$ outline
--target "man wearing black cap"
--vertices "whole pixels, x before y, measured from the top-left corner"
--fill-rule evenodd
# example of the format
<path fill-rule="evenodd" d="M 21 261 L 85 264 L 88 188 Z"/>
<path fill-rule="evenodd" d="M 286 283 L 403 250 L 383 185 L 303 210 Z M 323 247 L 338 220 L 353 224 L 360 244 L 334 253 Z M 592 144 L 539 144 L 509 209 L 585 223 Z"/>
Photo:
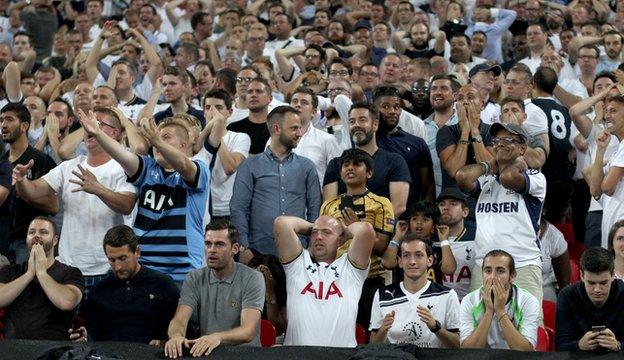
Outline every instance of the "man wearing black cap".
<path fill-rule="evenodd" d="M 386 49 L 379 48 L 374 46 L 372 34 L 372 26 L 368 20 L 363 19 L 357 21 L 355 25 L 354 32 L 354 44 L 366 46 L 366 53 L 363 59 L 365 62 L 369 62 L 378 66 L 387 53 Z"/>
<path fill-rule="evenodd" d="M 491 93 L 494 89 L 496 78 L 500 76 L 502 72 L 501 66 L 491 62 L 486 62 L 473 66 L 469 73 L 469 82 L 476 87 L 485 103 L 485 106 L 481 112 L 481 118 L 482 122 L 488 125 L 499 121 L 500 113 L 500 106 L 489 99 Z"/>
<path fill-rule="evenodd" d="M 463 167 L 457 173 L 456 178 L 460 188 L 478 198 L 476 208 L 477 229 L 475 239 L 475 264 L 471 276 L 470 291 L 479 288 L 483 282 L 481 268 L 484 257 L 489 251 L 502 248 L 513 254 L 517 269 L 516 284 L 535 296 L 541 302 L 542 297 L 541 272 L 541 255 L 538 236 L 540 215 L 546 192 L 546 178 L 537 170 L 529 169 L 523 157 L 527 147 L 527 137 L 522 127 L 516 124 L 507 124 L 495 123 L 490 128 L 494 153 L 494 160 Z"/>
<path fill-rule="evenodd" d="M 440 213 L 439 224 L 449 226 L 449 236 L 448 241 L 457 265 L 454 275 L 444 275 L 443 280 L 444 285 L 455 290 L 460 300 L 469 292 L 471 272 L 474 266 L 475 262 L 474 239 L 476 230 L 474 226 L 465 226 L 464 221 L 469 214 L 469 209 L 466 200 L 466 195 L 457 188 L 452 187 L 444 189 L 436 200 Z M 434 252 L 439 251 L 444 243 L 444 241 L 434 244 Z"/>

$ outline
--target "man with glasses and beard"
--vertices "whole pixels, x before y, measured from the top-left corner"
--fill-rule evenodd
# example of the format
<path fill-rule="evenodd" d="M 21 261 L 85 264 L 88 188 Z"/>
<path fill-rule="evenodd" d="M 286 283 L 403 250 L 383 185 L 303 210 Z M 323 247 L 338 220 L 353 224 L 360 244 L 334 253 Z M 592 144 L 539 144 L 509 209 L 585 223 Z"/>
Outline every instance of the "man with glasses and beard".
<path fill-rule="evenodd" d="M 64 341 L 69 339 L 68 331 L 73 321 L 75 308 L 82 299 L 84 287 L 84 279 L 79 269 L 64 264 L 54 259 L 54 248 L 58 243 L 59 238 L 54 224 L 50 218 L 37 216 L 31 221 L 28 228 L 26 241 L 29 254 L 29 258 L 27 262 L 4 267 L 0 269 L 0 307 L 5 308 L 6 315 L 5 336 L 9 339 L 35 339 Z"/>
<path fill-rule="evenodd" d="M 542 296 L 541 255 L 538 236 L 541 211 L 546 193 L 546 179 L 539 170 L 529 169 L 523 156 L 527 148 L 527 136 L 522 127 L 516 124 L 508 124 L 494 123 L 488 131 L 492 137 L 494 159 L 462 167 L 457 173 L 456 177 L 459 188 L 477 198 L 475 215 L 478 225 L 475 238 L 475 267 L 473 268 L 470 289 L 475 290 L 482 286 L 483 282 L 481 267 L 484 263 L 484 258 L 490 251 L 503 247 L 515 254 L 514 259 L 517 267 L 515 283 L 536 297 L 541 304 Z"/>

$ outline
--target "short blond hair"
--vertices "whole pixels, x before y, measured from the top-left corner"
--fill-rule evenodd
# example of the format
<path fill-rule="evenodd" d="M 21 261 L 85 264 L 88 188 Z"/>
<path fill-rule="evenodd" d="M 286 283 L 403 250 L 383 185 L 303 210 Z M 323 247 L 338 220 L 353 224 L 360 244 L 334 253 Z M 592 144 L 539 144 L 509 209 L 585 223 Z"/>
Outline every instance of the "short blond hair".
<path fill-rule="evenodd" d="M 160 130 L 166 127 L 176 127 L 176 133 L 181 140 L 188 142 L 190 138 L 190 129 L 188 123 L 180 118 L 175 116 L 166 118 L 161 122 L 158 125 L 157 129 Z"/>

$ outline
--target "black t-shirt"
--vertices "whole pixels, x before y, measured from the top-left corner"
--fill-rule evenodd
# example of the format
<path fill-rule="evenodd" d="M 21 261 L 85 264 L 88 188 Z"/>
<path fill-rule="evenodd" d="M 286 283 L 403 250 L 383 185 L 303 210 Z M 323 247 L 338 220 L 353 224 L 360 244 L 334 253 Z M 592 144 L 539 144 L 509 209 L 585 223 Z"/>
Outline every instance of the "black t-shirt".
<path fill-rule="evenodd" d="M 154 339 L 166 340 L 168 324 L 175 314 L 179 297 L 179 290 L 171 278 L 155 270 L 142 266 L 138 273 L 129 280 L 120 280 L 111 272 L 91 290 L 86 310 L 88 332 L 94 341 L 119 341 L 147 343 Z"/>
<path fill-rule="evenodd" d="M 367 188 L 374 194 L 390 199 L 390 191 L 389 186 L 390 182 L 406 182 L 411 183 L 410 173 L 407 165 L 403 157 L 395 153 L 379 148 L 376 153 L 372 156 L 374 161 L 373 176 L 367 182 Z M 338 181 L 338 195 L 342 194 L 346 192 L 346 186 L 340 176 L 340 158 L 337 157 L 331 160 L 328 165 L 323 182 L 323 186 Z"/>
<path fill-rule="evenodd" d="M 64 340 L 68 340 L 68 331 L 72 326 L 74 311 L 63 311 L 53 305 L 39 283 L 38 279 L 35 277 L 15 300 L 6 308 L 5 337 L 9 339 Z M 82 293 L 84 290 L 84 277 L 78 268 L 72 267 L 59 262 L 55 261 L 47 272 L 56 282 L 62 285 L 75 285 Z M 10 265 L 0 269 L 0 283 L 8 283 L 23 275 L 27 269 L 27 263 L 22 264 Z"/>
<path fill-rule="evenodd" d="M 26 239 L 27 229 L 32 219 L 37 216 L 44 215 L 50 215 L 32 206 L 17 196 L 15 188 L 11 188 L 11 196 L 13 203 L 13 208 L 9 232 L 9 237 L 11 241 L 21 240 Z M 31 159 L 35 162 L 27 175 L 28 180 L 34 180 L 39 178 L 46 174 L 57 165 L 51 157 L 29 145 L 25 152 L 15 161 L 11 163 L 14 168 L 17 164 L 26 165 Z M 7 160 L 9 155 L 8 150 L 1 160 Z"/>
<path fill-rule="evenodd" d="M 232 123 L 227 126 L 227 130 L 235 132 L 245 133 L 250 137 L 251 143 L 249 153 L 250 155 L 262 153 L 266 147 L 267 142 L 270 138 L 270 135 L 268 127 L 266 123 L 257 124 L 250 121 L 248 117 L 247 117 L 239 121 Z"/>
<path fill-rule="evenodd" d="M 2 202 L 0 202 L 0 254 L 8 256 L 9 236 L 9 228 L 11 217 L 11 209 L 12 199 L 10 195 Z M 12 180 L 11 172 L 12 174 L 12 166 L 8 160 L 0 160 L 0 187 L 3 187 L 10 191 Z"/>
<path fill-rule="evenodd" d="M 424 49 L 406 49 L 404 53 L 404 55 L 410 58 L 410 59 L 423 58 L 427 58 L 429 59 L 437 55 L 441 56 L 444 54 L 442 53 L 438 53 L 432 48 L 426 48 Z"/>
<path fill-rule="evenodd" d="M 419 172 L 424 168 L 429 168 L 431 177 L 433 175 L 431 155 L 427 144 L 423 139 L 410 134 L 398 128 L 398 131 L 392 134 L 385 134 L 377 132 L 376 137 L 378 146 L 383 149 L 400 155 L 405 160 L 409 170 L 411 179 L 410 189 L 409 193 L 408 204 L 411 204 L 420 200 L 423 198 L 421 173 Z M 432 183 L 434 179 L 430 179 Z"/>

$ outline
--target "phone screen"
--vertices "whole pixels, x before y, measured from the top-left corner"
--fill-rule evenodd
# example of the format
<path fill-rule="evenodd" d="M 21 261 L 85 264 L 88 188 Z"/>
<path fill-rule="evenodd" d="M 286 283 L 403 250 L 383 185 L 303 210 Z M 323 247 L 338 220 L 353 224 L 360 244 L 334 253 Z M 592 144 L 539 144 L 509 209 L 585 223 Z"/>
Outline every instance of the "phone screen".
<path fill-rule="evenodd" d="M 604 326 L 592 326 L 592 332 L 598 332 L 602 331 L 606 329 L 606 326 L 602 325 Z"/>
<path fill-rule="evenodd" d="M 349 195 L 343 195 L 341 198 L 341 202 L 339 208 L 340 210 L 344 210 L 345 208 L 349 208 L 353 209 L 354 207 L 353 201 L 353 197 Z"/>

